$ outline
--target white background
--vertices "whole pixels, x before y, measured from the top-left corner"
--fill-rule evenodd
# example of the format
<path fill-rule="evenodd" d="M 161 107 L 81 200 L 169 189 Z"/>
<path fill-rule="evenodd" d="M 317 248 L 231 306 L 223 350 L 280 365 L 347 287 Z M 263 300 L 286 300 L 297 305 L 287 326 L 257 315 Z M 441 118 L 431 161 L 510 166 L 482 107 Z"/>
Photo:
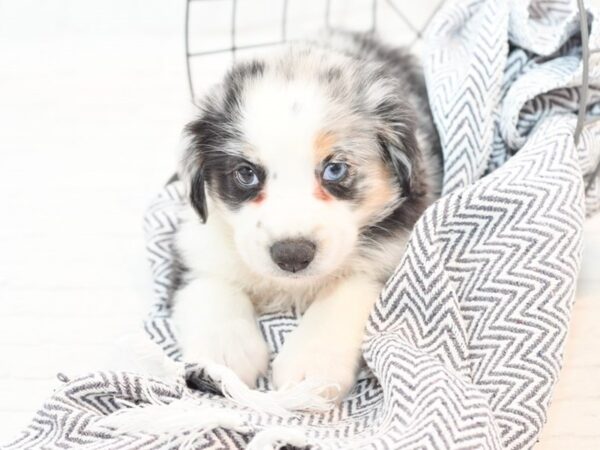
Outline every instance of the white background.
<path fill-rule="evenodd" d="M 141 223 L 144 206 L 173 171 L 180 129 L 192 114 L 185 77 L 183 38 L 184 0 L 0 0 L 0 443 L 22 428 L 57 384 L 55 374 L 60 371 L 70 375 L 104 367 L 114 351 L 114 341 L 127 332 L 138 329 L 150 298 Z M 600 217 L 587 223 L 585 258 L 563 372 L 539 448 L 600 448 L 600 293 Z M 238 37 L 243 44 L 278 38 L 282 2 L 277 0 L 239 1 Z M 195 3 L 192 51 L 229 45 L 230 6 L 227 0 Z M 290 0 L 288 37 L 297 37 L 323 26 L 324 1 Z M 333 1 L 333 22 L 365 29 L 371 24 L 369 0 Z M 393 41 L 406 42 L 415 36 L 411 29 L 388 9 L 380 8 L 382 34 Z M 201 60 L 193 67 L 200 87 L 215 79 L 230 60 L 226 55 Z M 438 1 L 394 1 L 414 25 L 422 25 Z"/>

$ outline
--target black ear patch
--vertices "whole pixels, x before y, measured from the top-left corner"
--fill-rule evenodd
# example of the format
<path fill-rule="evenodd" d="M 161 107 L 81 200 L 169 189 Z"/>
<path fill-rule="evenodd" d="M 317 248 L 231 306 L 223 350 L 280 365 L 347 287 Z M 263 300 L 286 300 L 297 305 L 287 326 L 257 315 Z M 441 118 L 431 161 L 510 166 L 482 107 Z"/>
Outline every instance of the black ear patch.
<path fill-rule="evenodd" d="M 403 192 L 403 198 L 412 195 L 413 179 L 415 166 L 420 155 L 420 151 L 414 131 L 417 127 L 417 121 L 409 105 L 398 97 L 388 97 L 381 100 L 375 108 L 374 113 L 381 121 L 382 125 L 377 137 L 384 161 L 390 166 Z"/>
<path fill-rule="evenodd" d="M 207 223 L 206 222 L 208 215 L 207 205 L 206 198 L 206 192 L 204 176 L 203 177 L 202 169 L 198 169 L 192 179 L 190 190 L 190 200 L 191 204 L 196 211 L 199 215 L 203 223 Z"/>
<path fill-rule="evenodd" d="M 385 162 L 391 169 L 398 183 L 402 190 L 402 196 L 406 197 L 410 196 L 412 187 L 412 177 L 411 156 L 415 154 L 418 150 L 416 142 L 416 139 L 404 138 L 402 140 L 403 146 L 407 145 L 415 145 L 411 151 L 404 150 L 394 143 L 380 135 L 378 139 L 381 153 Z"/>

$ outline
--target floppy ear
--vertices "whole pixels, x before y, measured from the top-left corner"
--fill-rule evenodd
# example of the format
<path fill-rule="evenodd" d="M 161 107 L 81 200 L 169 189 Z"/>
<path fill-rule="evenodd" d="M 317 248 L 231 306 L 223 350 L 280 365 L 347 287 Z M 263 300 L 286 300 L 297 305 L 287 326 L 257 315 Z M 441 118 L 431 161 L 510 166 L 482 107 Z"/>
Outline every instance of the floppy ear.
<path fill-rule="evenodd" d="M 199 215 L 203 223 L 206 223 L 208 215 L 206 196 L 205 182 L 202 168 L 198 168 L 196 172 L 191 179 L 190 192 L 189 196 L 190 202 L 193 207 Z"/>
<path fill-rule="evenodd" d="M 206 198 L 205 178 L 203 173 L 203 169 L 198 152 L 194 150 L 196 142 L 189 130 L 193 123 L 192 121 L 186 128 L 180 141 L 179 151 L 180 155 L 180 162 L 179 171 L 181 180 L 183 184 L 191 205 L 200 217 L 203 223 L 206 223 L 208 214 Z"/>
<path fill-rule="evenodd" d="M 401 136 L 387 137 L 382 133 L 378 137 L 380 149 L 384 160 L 391 169 L 398 183 L 402 190 L 402 196 L 407 197 L 411 194 L 413 173 L 413 165 L 412 161 L 418 153 L 418 145 L 413 132 L 403 132 Z"/>
<path fill-rule="evenodd" d="M 402 197 L 407 197 L 412 194 L 414 175 L 419 163 L 418 159 L 420 153 L 415 131 L 417 127 L 417 121 L 412 112 L 411 108 L 398 96 L 390 93 L 383 95 L 388 91 L 384 88 L 373 91 L 378 98 L 374 111 L 375 116 L 379 119 L 377 127 L 377 137 L 382 157 L 395 176 L 398 185 L 402 190 Z"/>

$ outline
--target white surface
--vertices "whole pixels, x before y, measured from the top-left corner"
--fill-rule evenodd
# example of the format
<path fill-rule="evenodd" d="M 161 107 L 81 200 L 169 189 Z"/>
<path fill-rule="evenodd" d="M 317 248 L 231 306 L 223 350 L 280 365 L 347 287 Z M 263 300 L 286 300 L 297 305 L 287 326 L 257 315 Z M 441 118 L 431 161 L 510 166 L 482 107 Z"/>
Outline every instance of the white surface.
<path fill-rule="evenodd" d="M 185 75 L 182 34 L 184 1 L 154 0 L 135 1 L 27 0 L 0 0 L 0 439 L 2 443 L 25 425 L 56 384 L 56 372 L 72 374 L 104 367 L 110 359 L 116 337 L 138 329 L 149 299 L 147 267 L 144 259 L 141 217 L 146 203 L 172 171 L 179 133 L 190 112 Z M 576 303 L 564 370 L 539 448 L 600 448 L 600 335 L 597 324 L 600 320 L 600 276 L 596 262 L 600 255 L 600 217 L 588 224 L 586 251 L 579 299 Z M 321 19 L 318 3 L 310 2 L 310 9 L 293 0 L 289 10 L 313 28 Z M 419 2 L 398 2 L 409 17 L 422 23 L 435 0 Z M 264 16 L 257 8 L 242 29 L 247 31 L 261 26 Z M 219 70 L 211 66 L 200 74 L 202 81 L 213 78 Z M 368 9 L 368 1 L 352 0 L 352 4 Z M 349 21 L 365 19 L 363 14 L 342 17 Z M 270 34 L 261 28 L 259 40 Z"/>
<path fill-rule="evenodd" d="M 189 116 L 181 30 L 184 2 L 158 1 L 128 2 L 125 8 L 117 8 L 115 2 L 52 1 L 0 1 L 0 275 L 0 443 L 6 440 L 27 422 L 55 385 L 58 370 L 70 374 L 92 370 L 108 364 L 116 337 L 139 328 L 149 300 L 147 267 L 143 248 L 142 213 L 151 196 L 170 174 L 174 166 L 174 153 L 182 125 Z"/>

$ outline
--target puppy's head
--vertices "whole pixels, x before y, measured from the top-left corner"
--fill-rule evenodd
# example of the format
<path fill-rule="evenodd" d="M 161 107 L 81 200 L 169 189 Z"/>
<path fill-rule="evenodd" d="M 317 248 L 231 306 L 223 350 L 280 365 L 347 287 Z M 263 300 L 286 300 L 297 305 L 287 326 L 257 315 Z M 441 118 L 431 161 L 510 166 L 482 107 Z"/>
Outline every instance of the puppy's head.
<path fill-rule="evenodd" d="M 202 221 L 210 220 L 212 214 L 218 214 L 231 229 L 236 250 L 251 270 L 264 276 L 276 278 L 299 278 L 322 277 L 344 267 L 363 245 L 372 245 L 372 232 L 394 217 L 396 227 L 409 226 L 402 219 L 401 208 L 410 208 L 411 198 L 422 194 L 414 191 L 414 169 L 420 159 L 415 133 L 413 112 L 401 95 L 402 89 L 377 66 L 365 64 L 346 56 L 329 51 L 312 48 L 291 50 L 274 60 L 255 61 L 235 66 L 205 100 L 199 117 L 185 128 L 190 141 L 184 159 L 184 167 L 192 204 Z"/>

